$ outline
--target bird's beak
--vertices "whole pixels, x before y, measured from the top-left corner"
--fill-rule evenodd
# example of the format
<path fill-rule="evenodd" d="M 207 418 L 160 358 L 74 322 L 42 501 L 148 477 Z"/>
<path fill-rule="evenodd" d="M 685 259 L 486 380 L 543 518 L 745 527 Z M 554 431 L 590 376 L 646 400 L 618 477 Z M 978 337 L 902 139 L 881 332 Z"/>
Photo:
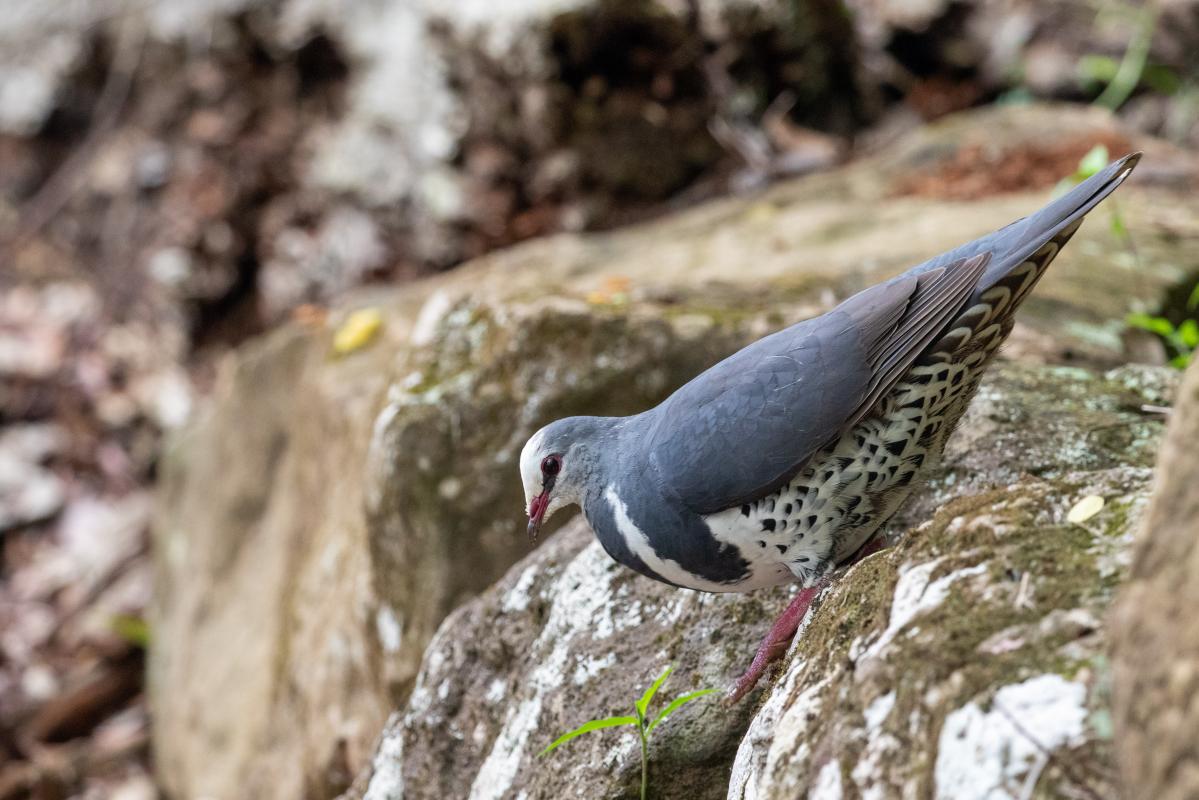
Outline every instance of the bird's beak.
<path fill-rule="evenodd" d="M 530 539 L 530 543 L 535 544 L 537 540 L 538 535 L 549 501 L 550 490 L 547 489 L 532 499 L 528 511 L 529 521 L 527 530 Z"/>

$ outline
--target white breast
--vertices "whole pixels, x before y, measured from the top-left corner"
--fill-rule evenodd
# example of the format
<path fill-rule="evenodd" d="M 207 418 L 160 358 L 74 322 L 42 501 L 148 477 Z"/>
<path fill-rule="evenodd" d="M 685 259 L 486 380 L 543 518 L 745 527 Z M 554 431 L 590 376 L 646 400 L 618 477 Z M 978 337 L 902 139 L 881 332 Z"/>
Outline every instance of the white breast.
<path fill-rule="evenodd" d="M 757 555 L 740 548 L 743 556 L 750 562 L 750 574 L 746 579 L 735 584 L 719 583 L 708 580 L 689 571 L 673 560 L 660 557 L 655 551 L 646 535 L 629 516 L 627 506 L 621 499 L 613 486 L 607 486 L 604 496 L 611 508 L 617 529 L 631 552 L 656 574 L 678 585 L 708 592 L 741 592 L 793 581 L 794 577 L 783 563 L 776 561 L 753 560 L 750 556 Z M 722 541 L 728 541 L 716 535 Z"/>

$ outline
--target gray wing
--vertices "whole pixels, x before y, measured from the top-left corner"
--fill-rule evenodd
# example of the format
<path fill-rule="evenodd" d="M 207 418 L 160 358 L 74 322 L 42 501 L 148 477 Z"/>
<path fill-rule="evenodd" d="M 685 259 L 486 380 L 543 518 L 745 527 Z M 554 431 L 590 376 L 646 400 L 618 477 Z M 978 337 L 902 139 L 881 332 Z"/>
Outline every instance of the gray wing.
<path fill-rule="evenodd" d="M 989 252 L 917 274 L 907 273 L 853 296 L 827 314 L 803 322 L 755 342 L 692 380 L 650 413 L 643 446 L 664 491 L 698 514 L 712 513 L 764 497 L 788 482 L 814 454 L 862 418 L 893 385 L 964 307 L 990 259 Z"/>

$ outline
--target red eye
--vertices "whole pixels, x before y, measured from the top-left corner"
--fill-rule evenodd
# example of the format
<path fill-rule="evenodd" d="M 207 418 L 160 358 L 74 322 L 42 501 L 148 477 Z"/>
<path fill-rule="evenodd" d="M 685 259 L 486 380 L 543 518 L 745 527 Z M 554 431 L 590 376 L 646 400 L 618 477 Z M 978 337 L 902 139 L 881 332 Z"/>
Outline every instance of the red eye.
<path fill-rule="evenodd" d="M 556 455 L 551 455 L 544 458 L 541 463 L 541 470 L 544 476 L 553 476 L 559 473 L 561 466 L 561 458 Z"/>

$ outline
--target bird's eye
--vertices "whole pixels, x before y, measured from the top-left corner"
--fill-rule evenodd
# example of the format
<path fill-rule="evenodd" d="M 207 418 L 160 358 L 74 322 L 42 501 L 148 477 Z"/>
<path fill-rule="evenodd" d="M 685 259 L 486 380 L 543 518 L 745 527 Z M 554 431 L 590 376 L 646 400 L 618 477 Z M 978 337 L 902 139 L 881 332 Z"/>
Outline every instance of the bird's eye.
<path fill-rule="evenodd" d="M 558 474 L 561 467 L 561 458 L 556 455 L 545 456 L 541 463 L 541 470 L 544 475 L 551 476 Z"/>

